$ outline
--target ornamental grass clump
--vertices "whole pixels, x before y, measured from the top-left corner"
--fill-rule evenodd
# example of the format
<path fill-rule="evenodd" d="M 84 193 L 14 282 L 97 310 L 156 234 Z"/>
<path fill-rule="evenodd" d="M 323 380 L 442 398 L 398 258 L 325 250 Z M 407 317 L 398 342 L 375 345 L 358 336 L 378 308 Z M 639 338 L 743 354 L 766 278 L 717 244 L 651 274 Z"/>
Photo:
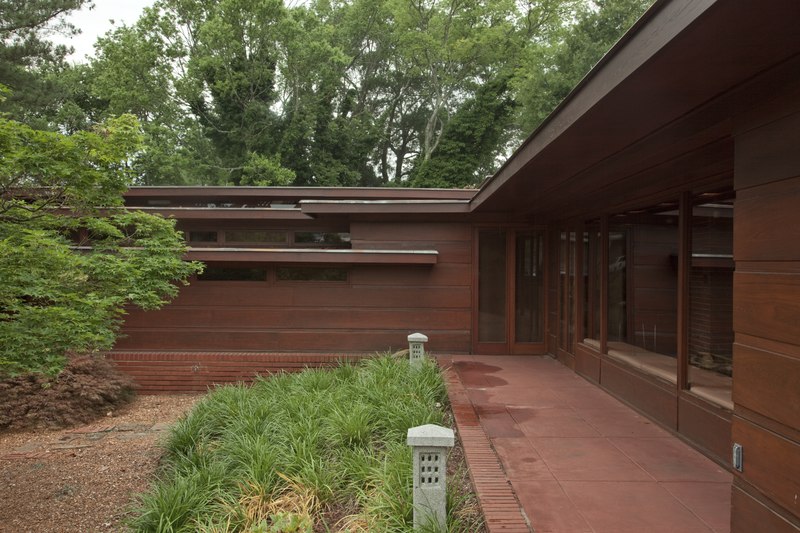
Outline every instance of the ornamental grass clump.
<path fill-rule="evenodd" d="M 148 492 L 140 496 L 129 525 L 136 531 L 168 532 L 193 531 L 218 532 L 281 532 L 344 531 L 403 532 L 412 530 L 412 455 L 405 441 L 408 428 L 425 424 L 445 424 L 447 399 L 444 382 L 435 363 L 428 361 L 418 370 L 412 369 L 406 360 L 382 356 L 328 370 L 310 369 L 297 374 L 280 374 L 258 379 L 250 386 L 238 385 L 216 388 L 171 430 L 165 442 L 165 461 L 159 477 Z M 464 494 L 465 483 L 456 483 L 451 486 L 448 531 L 481 531 L 480 515 L 473 494 Z"/>

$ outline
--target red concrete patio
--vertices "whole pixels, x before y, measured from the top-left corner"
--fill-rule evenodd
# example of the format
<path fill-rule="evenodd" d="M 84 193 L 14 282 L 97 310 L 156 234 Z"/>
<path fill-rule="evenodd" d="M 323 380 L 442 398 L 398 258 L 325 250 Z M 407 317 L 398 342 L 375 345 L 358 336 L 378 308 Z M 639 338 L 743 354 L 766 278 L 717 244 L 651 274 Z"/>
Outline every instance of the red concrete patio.
<path fill-rule="evenodd" d="M 660 533 L 729 532 L 731 474 L 665 430 L 551 358 L 540 356 L 459 356 L 441 359 L 442 366 L 449 367 L 448 387 L 465 453 L 490 531 L 521 531 L 577 533 Z"/>

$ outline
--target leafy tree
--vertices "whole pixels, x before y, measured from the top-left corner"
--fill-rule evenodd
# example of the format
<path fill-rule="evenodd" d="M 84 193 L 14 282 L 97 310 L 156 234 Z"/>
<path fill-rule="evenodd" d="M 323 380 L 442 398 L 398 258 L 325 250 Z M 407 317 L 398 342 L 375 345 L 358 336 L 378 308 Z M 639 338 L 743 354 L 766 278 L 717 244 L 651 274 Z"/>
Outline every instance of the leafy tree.
<path fill-rule="evenodd" d="M 575 24 L 564 26 L 553 40 L 531 47 L 514 83 L 521 112 L 520 122 L 522 130 L 528 132 L 533 131 L 568 95 L 577 84 L 597 63 L 653 2 L 653 0 L 593 0 L 582 5 Z"/>
<path fill-rule="evenodd" d="M 186 183 L 213 184 L 279 183 L 334 186 L 381 185 L 460 186 L 490 172 L 511 141 L 520 139 L 542 121 L 651 2 L 645 0 L 315 0 L 307 4 L 286 5 L 280 0 L 158 0 L 133 27 L 115 30 L 97 43 L 98 56 L 73 86 L 61 123 L 80 124 L 80 109 L 90 123 L 125 112 L 134 113 L 143 125 L 144 147 L 130 160 L 139 184 Z M 478 116 L 482 111 L 497 120 L 491 123 Z"/>
<path fill-rule="evenodd" d="M 12 113 L 14 117 L 39 128 L 50 127 L 50 118 L 57 110 L 64 95 L 64 87 L 58 75 L 66 68 L 64 57 L 70 51 L 64 46 L 56 46 L 46 39 L 48 35 L 56 32 L 68 34 L 78 33 L 77 29 L 65 21 L 66 14 L 85 5 L 91 5 L 91 1 L 83 0 L 0 0 L 0 82 L 14 90 L 12 95 L 0 103 L 0 110 Z"/>
<path fill-rule="evenodd" d="M 123 211 L 121 195 L 129 183 L 129 171 L 124 162 L 141 141 L 136 119 L 129 115 L 101 123 L 92 132 L 84 131 L 70 135 L 36 130 L 0 115 L 0 280 L 0 374 L 9 375 L 30 371 L 56 374 L 64 367 L 66 353 L 103 351 L 113 345 L 126 304 L 154 310 L 179 291 L 175 282 L 185 282 L 200 266 L 180 259 L 186 247 L 172 220 L 143 213 Z"/>
<path fill-rule="evenodd" d="M 422 161 L 410 182 L 411 187 L 474 187 L 480 184 L 485 175 L 493 170 L 494 160 L 500 153 L 503 146 L 503 137 L 508 132 L 514 109 L 514 102 L 508 86 L 509 76 L 504 76 L 491 80 L 480 87 L 474 97 L 459 108 L 443 131 L 439 148 L 429 159 Z"/>

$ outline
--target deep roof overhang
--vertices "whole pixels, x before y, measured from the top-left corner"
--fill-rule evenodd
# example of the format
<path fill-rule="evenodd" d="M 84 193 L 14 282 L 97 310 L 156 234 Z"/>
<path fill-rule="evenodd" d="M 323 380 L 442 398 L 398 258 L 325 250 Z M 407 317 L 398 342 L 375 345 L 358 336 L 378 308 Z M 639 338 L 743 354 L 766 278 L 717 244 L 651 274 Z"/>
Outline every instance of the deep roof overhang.
<path fill-rule="evenodd" d="M 722 0 L 667 0 L 657 2 L 510 158 L 497 173 L 484 184 L 470 204 L 474 213 L 505 212 L 540 220 L 562 219 L 599 214 L 642 197 L 692 188 L 712 188 L 732 179 L 734 116 L 753 102 L 770 96 L 770 91 L 786 81 L 786 76 L 797 79 L 800 48 L 800 3 L 795 0 L 740 1 Z"/>

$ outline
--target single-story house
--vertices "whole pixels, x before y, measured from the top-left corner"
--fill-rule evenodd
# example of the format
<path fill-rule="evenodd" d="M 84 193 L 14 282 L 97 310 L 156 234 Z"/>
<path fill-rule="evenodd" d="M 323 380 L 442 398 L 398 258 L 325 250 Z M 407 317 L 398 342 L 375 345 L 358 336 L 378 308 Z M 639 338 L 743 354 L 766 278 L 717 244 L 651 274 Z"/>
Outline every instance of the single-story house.
<path fill-rule="evenodd" d="M 208 267 L 168 306 L 154 313 L 131 310 L 113 357 L 148 389 L 183 390 L 268 369 L 332 363 L 338 358 L 403 347 L 408 334 L 419 330 L 431 338 L 427 349 L 442 354 L 549 354 L 680 436 L 720 463 L 730 466 L 734 442 L 744 451 L 744 469 L 734 472 L 733 531 L 800 531 L 800 94 L 800 3 L 796 0 L 659 0 L 492 177 L 477 190 L 204 187 L 139 187 L 127 192 L 127 206 L 175 217 L 190 246 L 188 258 L 204 261 Z"/>

